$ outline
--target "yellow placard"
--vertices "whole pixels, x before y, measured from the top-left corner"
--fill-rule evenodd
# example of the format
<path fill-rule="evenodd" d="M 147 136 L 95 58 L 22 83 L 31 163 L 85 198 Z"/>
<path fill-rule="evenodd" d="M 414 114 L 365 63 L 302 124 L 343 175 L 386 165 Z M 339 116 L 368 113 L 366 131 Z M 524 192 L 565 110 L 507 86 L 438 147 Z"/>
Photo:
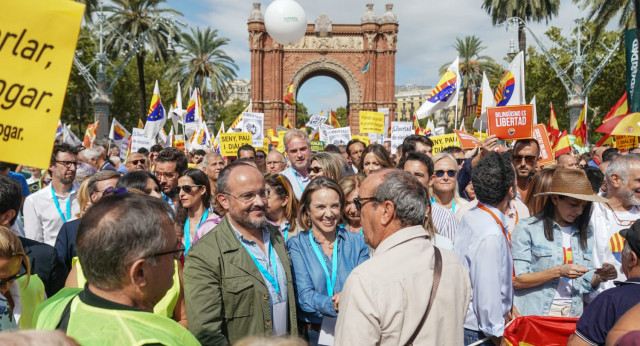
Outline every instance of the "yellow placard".
<path fill-rule="evenodd" d="M 352 139 L 357 139 L 364 143 L 367 147 L 370 143 L 370 141 L 368 136 L 356 135 L 351 135 Z"/>
<path fill-rule="evenodd" d="M 276 149 L 278 151 L 282 153 L 286 152 L 285 151 L 284 144 L 284 135 L 285 135 L 287 131 L 278 131 L 279 144 L 278 145 Z"/>
<path fill-rule="evenodd" d="M 252 137 L 251 133 L 247 132 L 241 132 L 239 133 L 224 133 L 220 135 L 220 148 L 222 156 L 237 156 L 237 152 L 240 147 L 246 144 L 252 145 Z"/>
<path fill-rule="evenodd" d="M 0 161 L 4 161 L 47 169 L 49 165 L 57 126 L 64 100 L 85 5 L 73 1 L 51 0 L 24 0 L 22 1 L 4 1 L 0 13 L 0 112 Z"/>
<path fill-rule="evenodd" d="M 374 133 L 383 134 L 385 129 L 384 128 L 384 113 L 375 112 L 369 111 L 359 111 L 359 125 L 361 133 Z"/>
<path fill-rule="evenodd" d="M 638 146 L 638 137 L 636 136 L 625 136 L 615 135 L 615 140 L 616 148 L 620 149 L 624 149 L 637 148 Z"/>
<path fill-rule="evenodd" d="M 316 152 L 320 152 L 324 151 L 325 143 L 324 141 L 311 141 L 311 150 Z"/>
<path fill-rule="evenodd" d="M 474 136 L 480 140 L 481 141 L 482 141 L 488 137 L 488 133 L 482 132 L 483 133 L 478 132 L 474 132 Z"/>
<path fill-rule="evenodd" d="M 457 136 L 453 133 L 454 134 L 448 134 L 437 136 L 428 137 L 433 141 L 434 144 L 432 148 L 432 154 L 435 155 L 442 151 L 445 148 L 452 146 L 460 146 Z"/>

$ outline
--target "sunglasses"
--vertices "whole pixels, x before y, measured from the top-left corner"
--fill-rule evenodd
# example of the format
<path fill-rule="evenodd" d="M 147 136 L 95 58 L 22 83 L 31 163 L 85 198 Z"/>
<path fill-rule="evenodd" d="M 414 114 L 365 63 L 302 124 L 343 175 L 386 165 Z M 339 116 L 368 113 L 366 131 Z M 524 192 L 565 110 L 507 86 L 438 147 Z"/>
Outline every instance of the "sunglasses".
<path fill-rule="evenodd" d="M 128 193 L 128 191 L 126 188 L 122 187 L 118 188 L 112 187 L 108 187 L 108 188 L 102 191 L 98 191 L 106 195 L 112 194 L 117 195 L 121 194 Z"/>
<path fill-rule="evenodd" d="M 357 197 L 353 199 L 353 201 L 354 205 L 358 211 L 361 211 L 363 206 L 363 205 L 362 201 L 373 200 L 378 201 L 377 197 Z"/>
<path fill-rule="evenodd" d="M 452 170 L 445 171 L 443 170 L 436 170 L 435 173 L 436 177 L 440 178 L 444 176 L 445 174 L 446 173 L 449 177 L 454 178 L 457 172 L 458 171 Z"/>
<path fill-rule="evenodd" d="M 458 165 L 462 165 L 464 163 L 466 159 L 457 158 L 459 159 L 455 159 Z"/>
<path fill-rule="evenodd" d="M 320 167 L 309 167 L 308 169 L 309 171 L 315 173 L 313 174 L 317 174 L 323 171 L 324 170 Z"/>
<path fill-rule="evenodd" d="M 204 185 L 181 185 L 183 186 L 178 186 L 178 189 L 180 189 L 184 192 L 186 193 L 190 193 L 194 190 L 193 189 L 202 187 Z"/>
<path fill-rule="evenodd" d="M 528 155 L 512 155 L 512 161 L 516 162 L 517 163 L 521 163 L 523 159 L 529 164 L 533 164 L 536 161 L 537 157 L 538 156 Z"/>
<path fill-rule="evenodd" d="M 142 159 L 138 160 L 133 160 L 129 162 L 135 166 L 136 165 L 142 164 L 146 164 L 146 160 L 145 159 Z"/>
<path fill-rule="evenodd" d="M 9 283 L 11 283 L 17 280 L 23 276 L 26 275 L 26 272 L 22 273 L 19 273 L 8 278 L 0 280 L 0 287 L 4 286 Z"/>

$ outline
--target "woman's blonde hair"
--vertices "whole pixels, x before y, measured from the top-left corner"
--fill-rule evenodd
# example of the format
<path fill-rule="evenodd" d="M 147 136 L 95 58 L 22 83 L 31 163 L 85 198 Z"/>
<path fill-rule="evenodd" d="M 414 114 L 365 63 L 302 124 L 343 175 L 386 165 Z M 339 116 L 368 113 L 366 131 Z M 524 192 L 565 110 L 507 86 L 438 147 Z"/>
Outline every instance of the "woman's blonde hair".
<path fill-rule="evenodd" d="M 74 216 L 77 218 L 81 218 L 84 213 L 88 207 L 90 200 L 91 202 L 90 196 L 88 192 L 88 187 L 90 179 L 85 179 L 81 184 L 78 190 L 77 194 L 77 198 L 79 207 L 79 212 Z"/>
<path fill-rule="evenodd" d="M 449 159 L 454 165 L 456 171 L 458 171 L 458 165 L 456 160 L 451 154 L 445 153 L 439 153 L 433 157 L 434 169 L 434 175 L 435 173 L 435 165 L 440 161 L 444 159 Z M 467 201 L 460 197 L 459 192 L 459 188 L 457 180 L 457 176 L 453 178 L 454 180 L 454 192 L 453 199 L 459 206 Z M 434 191 L 433 186 L 430 186 L 428 190 L 429 195 L 432 196 L 434 195 Z M 434 179 L 431 176 L 430 179 Z"/>
<path fill-rule="evenodd" d="M 0 257 L 10 259 L 15 257 L 19 257 L 24 264 L 26 271 L 27 279 L 26 283 L 28 284 L 30 275 L 30 264 L 28 256 L 25 253 L 20 240 L 11 230 L 3 226 L 0 226 Z"/>
<path fill-rule="evenodd" d="M 337 182 L 341 180 L 343 175 L 343 168 L 340 159 L 337 158 L 337 154 L 326 152 L 321 152 L 314 155 L 310 161 L 310 165 L 313 161 L 317 161 L 320 165 L 323 171 L 325 177 L 332 179 Z"/>

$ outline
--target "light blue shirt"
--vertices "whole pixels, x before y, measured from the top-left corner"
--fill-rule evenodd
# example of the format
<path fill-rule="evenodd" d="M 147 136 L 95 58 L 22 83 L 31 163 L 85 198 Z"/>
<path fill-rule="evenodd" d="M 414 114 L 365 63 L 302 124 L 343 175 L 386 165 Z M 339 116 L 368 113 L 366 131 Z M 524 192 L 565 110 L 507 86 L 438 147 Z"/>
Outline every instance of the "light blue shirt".
<path fill-rule="evenodd" d="M 513 261 L 508 241 L 503 233 L 502 229 L 490 214 L 476 206 L 466 212 L 462 218 L 455 236 L 454 251 L 461 262 L 470 275 L 472 292 L 464 326 L 464 328 L 475 331 L 480 331 L 489 336 L 502 337 L 505 327 L 505 317 L 512 308 L 513 298 L 513 285 L 512 281 L 513 269 Z M 507 217 L 499 210 L 489 205 L 484 205 L 493 212 L 503 225 L 507 226 Z"/>
<path fill-rule="evenodd" d="M 533 273 L 543 271 L 559 265 L 563 265 L 563 236 L 560 226 L 554 222 L 553 231 L 553 241 L 548 241 L 544 234 L 543 222 L 535 216 L 521 220 L 517 225 L 512 236 L 512 246 L 516 278 L 522 274 Z M 556 293 L 559 281 L 565 278 L 556 278 L 541 285 L 530 288 L 516 290 L 514 301 L 519 313 L 523 315 L 535 315 L 544 316 L 548 315 Z M 595 290 L 590 284 L 595 271 L 591 270 L 579 278 L 571 280 L 572 290 L 570 317 L 581 317 L 583 310 L 583 296 Z M 590 269 L 594 267 L 593 260 L 593 234 L 589 230 L 587 234 L 587 249 L 583 250 L 580 244 L 579 230 L 572 226 L 571 239 L 571 244 L 573 263 Z"/>
<path fill-rule="evenodd" d="M 310 176 L 304 177 L 292 167 L 289 167 L 279 173 L 287 178 L 290 182 L 293 188 L 294 194 L 299 201 L 302 195 L 303 191 L 310 182 Z"/>
<path fill-rule="evenodd" d="M 275 257 L 277 269 L 277 278 L 270 257 L 258 246 L 256 242 L 248 240 L 239 232 L 235 228 L 231 223 L 229 223 L 234 231 L 236 236 L 243 245 L 268 272 L 277 280 L 280 291 L 279 295 L 269 280 L 261 274 L 269 293 L 271 306 L 278 303 L 287 302 L 287 278 L 281 261 L 277 253 L 273 250 Z M 264 247 L 268 251 L 270 243 L 270 232 L 264 227 L 262 231 Z M 285 314 L 283 318 L 287 318 L 286 314 Z M 288 310 L 284 310 L 287 314 Z M 277 316 L 273 316 L 275 320 Z"/>

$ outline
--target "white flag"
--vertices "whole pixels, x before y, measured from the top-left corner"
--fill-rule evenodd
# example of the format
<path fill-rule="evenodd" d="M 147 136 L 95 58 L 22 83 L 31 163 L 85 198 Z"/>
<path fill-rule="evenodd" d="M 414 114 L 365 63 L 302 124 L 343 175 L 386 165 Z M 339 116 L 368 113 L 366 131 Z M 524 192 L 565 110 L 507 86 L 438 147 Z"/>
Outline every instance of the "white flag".
<path fill-rule="evenodd" d="M 164 126 L 166 122 L 166 116 L 164 108 L 162 104 L 160 95 L 158 82 L 157 79 L 155 85 L 147 118 L 144 129 L 145 135 L 151 140 L 155 139 L 158 133 Z"/>
<path fill-rule="evenodd" d="M 497 86 L 494 97 L 495 104 L 499 107 L 502 106 L 521 105 L 526 104 L 525 95 L 524 66 L 524 57 L 523 52 L 519 52 L 513 60 Z"/>
<path fill-rule="evenodd" d="M 473 128 L 477 129 L 482 130 L 482 127 L 487 129 L 487 116 L 486 111 L 487 107 L 495 107 L 494 95 L 487 78 L 485 73 L 483 71 L 483 75 L 482 86 L 478 99 L 479 100 L 480 112 L 476 111 L 476 118 L 474 119 Z"/>
<path fill-rule="evenodd" d="M 533 123 L 531 124 L 535 125 L 538 123 L 537 116 L 536 99 L 536 95 L 534 95 L 530 103 L 532 106 L 533 104 Z"/>
<path fill-rule="evenodd" d="M 429 96 L 418 110 L 416 114 L 419 119 L 424 118 L 443 108 L 453 105 L 457 102 L 460 84 L 459 67 L 458 69 L 459 59 L 457 56 L 455 60 L 448 68 Z"/>

